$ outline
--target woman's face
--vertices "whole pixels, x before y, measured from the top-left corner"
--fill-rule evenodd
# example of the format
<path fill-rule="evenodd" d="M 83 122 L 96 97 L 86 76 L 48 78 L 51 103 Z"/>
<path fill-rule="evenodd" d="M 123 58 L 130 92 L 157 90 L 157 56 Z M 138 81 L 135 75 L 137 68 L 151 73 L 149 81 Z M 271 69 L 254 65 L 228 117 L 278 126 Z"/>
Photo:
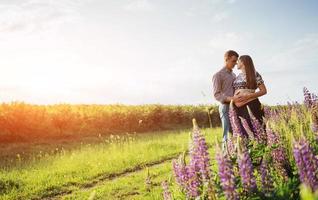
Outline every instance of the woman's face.
<path fill-rule="evenodd" d="M 237 68 L 240 70 L 244 71 L 245 67 L 242 61 L 239 59 L 237 64 Z"/>

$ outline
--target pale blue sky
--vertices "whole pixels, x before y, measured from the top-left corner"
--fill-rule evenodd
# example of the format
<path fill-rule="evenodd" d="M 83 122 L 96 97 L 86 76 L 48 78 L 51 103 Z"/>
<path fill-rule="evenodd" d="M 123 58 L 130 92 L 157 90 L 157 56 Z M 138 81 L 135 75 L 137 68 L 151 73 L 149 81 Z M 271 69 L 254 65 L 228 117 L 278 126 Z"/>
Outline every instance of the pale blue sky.
<path fill-rule="evenodd" d="M 154 103 L 169 104 L 190 104 L 215 103 L 212 94 L 212 75 L 223 66 L 223 55 L 226 50 L 233 49 L 240 54 L 252 55 L 257 71 L 262 75 L 269 93 L 260 100 L 267 104 L 285 103 L 289 101 L 302 101 L 302 89 L 305 85 L 311 91 L 318 93 L 318 55 L 318 26 L 317 1 L 311 0 L 284 0 L 280 1 L 240 0 L 128 0 L 0 0 L 0 7 L 0 87 L 1 102 L 22 101 L 30 103 L 92 103 L 109 104 L 113 103 L 136 104 Z"/>

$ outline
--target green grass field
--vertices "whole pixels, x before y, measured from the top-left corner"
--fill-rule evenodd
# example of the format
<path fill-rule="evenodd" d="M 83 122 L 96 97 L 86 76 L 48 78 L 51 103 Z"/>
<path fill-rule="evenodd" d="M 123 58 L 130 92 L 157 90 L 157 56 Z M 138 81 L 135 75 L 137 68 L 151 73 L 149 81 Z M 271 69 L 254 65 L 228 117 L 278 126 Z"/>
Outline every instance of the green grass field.
<path fill-rule="evenodd" d="M 0 172 L 0 188 L 1 192 L 0 199 L 87 199 L 91 196 L 94 199 L 162 199 L 162 189 L 160 184 L 162 180 L 172 178 L 171 164 L 171 160 L 179 155 L 184 151 L 188 149 L 189 139 L 189 133 L 193 130 L 155 132 L 139 135 L 132 135 L 101 137 L 97 140 L 92 140 L 92 143 L 75 143 L 70 142 L 57 145 L 56 149 L 52 151 L 53 143 L 48 146 L 44 144 L 37 144 L 34 149 L 29 150 L 29 156 L 24 156 L 28 159 L 21 158 L 20 154 L 16 155 L 11 165 L 2 164 L 2 168 Z M 209 145 L 214 145 L 214 141 L 221 135 L 221 129 L 201 129 L 206 136 Z M 178 192 L 177 186 L 173 185 L 174 194 L 182 198 L 182 194 Z M 12 148 L 11 155 L 15 153 L 13 149 L 18 149 L 15 143 Z M 210 148 L 211 156 L 213 156 L 213 148 Z M 6 147 L 9 152 L 11 147 Z M 149 181 L 146 183 L 147 176 Z M 8 162 L 8 159 L 2 162 Z"/>

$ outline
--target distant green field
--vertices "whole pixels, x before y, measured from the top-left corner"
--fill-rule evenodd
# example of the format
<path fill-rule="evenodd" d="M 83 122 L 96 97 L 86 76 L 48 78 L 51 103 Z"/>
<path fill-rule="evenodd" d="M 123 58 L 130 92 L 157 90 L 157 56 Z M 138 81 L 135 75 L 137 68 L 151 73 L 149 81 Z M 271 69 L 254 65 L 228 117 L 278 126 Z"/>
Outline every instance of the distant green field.
<path fill-rule="evenodd" d="M 0 104 L 0 144 L 12 142 L 32 142 L 36 140 L 42 139 L 46 140 L 51 139 L 61 139 L 78 137 L 116 134 L 131 133 L 142 133 L 167 130 L 177 130 L 187 128 L 191 128 L 191 121 L 194 117 L 202 127 L 210 127 L 211 123 L 215 127 L 220 126 L 219 114 L 215 105 L 163 105 L 159 104 L 137 105 L 109 104 L 111 105 L 97 105 L 93 104 L 87 105 L 60 104 L 52 105 L 38 105 L 28 104 L 21 102 L 12 102 L 10 103 L 4 103 Z"/>

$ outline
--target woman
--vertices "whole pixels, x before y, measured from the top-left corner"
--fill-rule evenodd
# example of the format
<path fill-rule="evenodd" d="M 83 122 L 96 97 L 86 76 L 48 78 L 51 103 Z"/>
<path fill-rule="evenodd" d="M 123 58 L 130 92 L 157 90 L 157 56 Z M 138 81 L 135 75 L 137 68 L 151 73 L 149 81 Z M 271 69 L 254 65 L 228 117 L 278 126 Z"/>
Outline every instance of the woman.
<path fill-rule="evenodd" d="M 243 55 L 239 57 L 237 65 L 238 69 L 241 71 L 234 81 L 233 85 L 235 92 L 234 96 L 236 97 L 240 96 L 244 96 L 244 98 L 235 98 L 234 102 L 238 116 L 246 119 L 251 128 L 252 128 L 251 120 L 248 112 L 247 105 L 254 115 L 259 121 L 262 125 L 263 123 L 264 111 L 258 98 L 259 97 L 265 95 L 267 92 L 264 82 L 261 76 L 255 69 L 252 58 L 248 55 Z M 243 134 L 247 134 L 247 133 L 242 126 L 241 126 L 245 133 Z M 259 91 L 255 92 L 258 87 Z"/>

